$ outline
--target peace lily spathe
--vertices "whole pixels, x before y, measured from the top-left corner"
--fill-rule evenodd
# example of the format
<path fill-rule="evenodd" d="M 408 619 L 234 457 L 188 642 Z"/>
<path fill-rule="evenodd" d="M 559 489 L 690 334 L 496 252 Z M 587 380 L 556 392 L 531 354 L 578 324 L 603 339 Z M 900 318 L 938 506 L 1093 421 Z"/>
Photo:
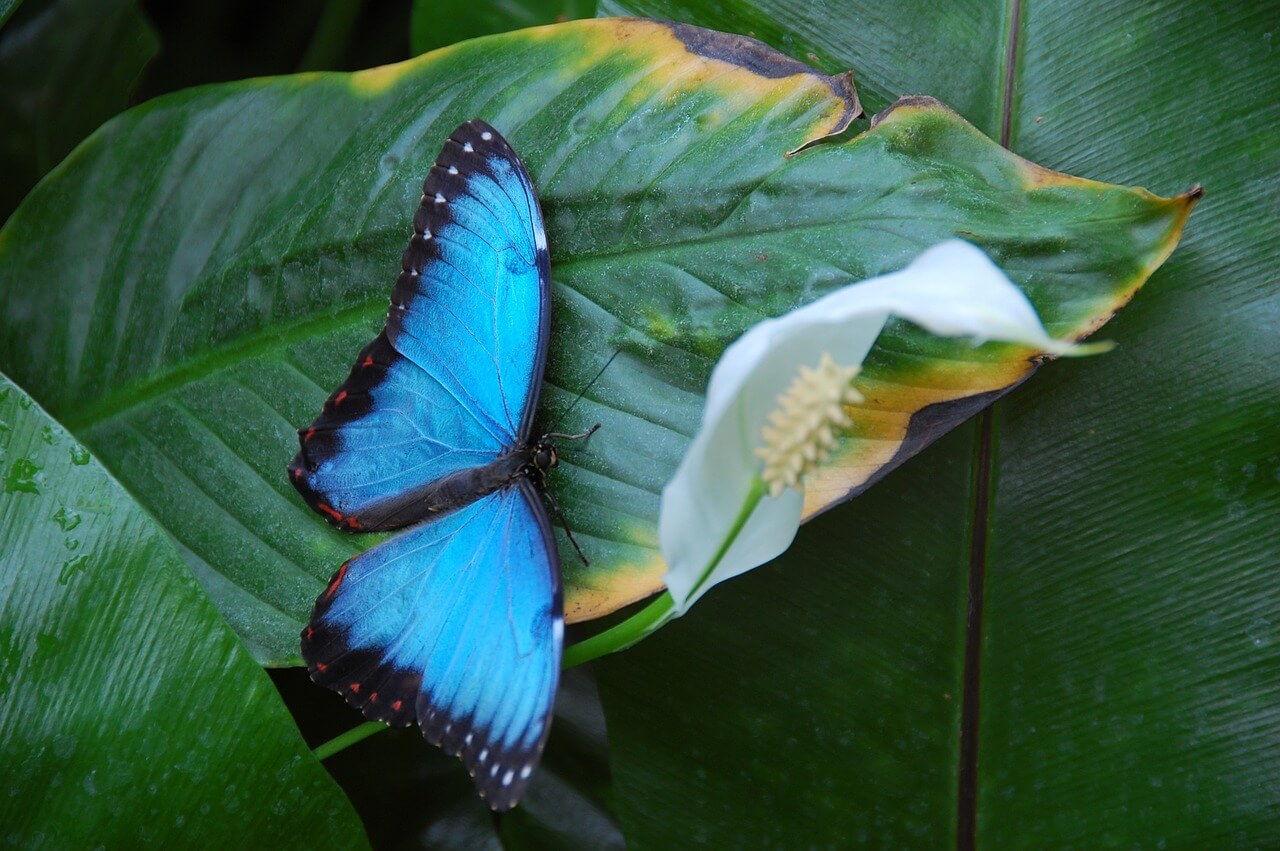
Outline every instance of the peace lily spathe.
<path fill-rule="evenodd" d="M 851 383 L 890 315 L 902 317 L 938 335 L 970 337 L 976 345 L 991 339 L 1021 344 L 1054 354 L 1083 353 L 1084 348 L 1050 338 L 1024 294 L 977 247 L 953 239 L 927 250 L 901 271 L 850 285 L 781 317 L 761 322 L 728 347 L 712 374 L 701 426 L 662 496 L 659 523 L 660 546 L 668 568 L 665 580 L 678 615 L 711 587 L 768 561 L 789 547 L 801 522 L 804 476 L 821 463 L 835 443 L 837 431 L 852 425 L 845 406 L 861 400 Z"/>

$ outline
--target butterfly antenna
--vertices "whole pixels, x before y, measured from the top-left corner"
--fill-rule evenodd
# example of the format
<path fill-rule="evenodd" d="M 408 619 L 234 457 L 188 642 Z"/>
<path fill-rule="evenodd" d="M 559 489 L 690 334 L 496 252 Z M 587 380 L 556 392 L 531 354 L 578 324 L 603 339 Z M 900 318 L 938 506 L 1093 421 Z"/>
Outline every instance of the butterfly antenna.
<path fill-rule="evenodd" d="M 602 375 L 620 353 L 621 349 L 617 348 L 605 363 L 583 389 L 567 409 L 560 416 L 552 426 L 552 430 L 566 419 L 590 389 Z M 582 436 L 589 436 L 595 429 L 594 427 Z M 571 437 L 564 435 L 557 435 L 563 438 Z M 547 435 L 552 436 L 556 433 L 552 432 Z"/>
<path fill-rule="evenodd" d="M 559 520 L 566 535 L 583 563 L 584 567 L 589 567 L 590 563 L 572 533 L 569 523 L 556 499 L 549 490 L 543 489 L 542 494 L 549 504 L 553 512 Z M 585 434 L 589 434 L 599 427 L 598 424 Z"/>

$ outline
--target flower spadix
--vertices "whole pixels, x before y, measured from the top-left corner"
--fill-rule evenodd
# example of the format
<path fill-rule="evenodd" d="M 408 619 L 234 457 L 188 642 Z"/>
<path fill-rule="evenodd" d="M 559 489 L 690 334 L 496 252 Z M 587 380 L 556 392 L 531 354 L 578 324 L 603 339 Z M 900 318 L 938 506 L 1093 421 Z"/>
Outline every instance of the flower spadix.
<path fill-rule="evenodd" d="M 844 406 L 863 401 L 861 394 L 852 387 L 852 381 L 860 371 L 860 366 L 845 367 L 835 363 L 829 352 L 824 352 L 816 369 L 801 365 L 797 376 L 785 393 L 778 398 L 778 406 L 769 416 L 769 424 L 762 429 L 763 444 L 754 451 L 764 462 L 761 478 L 768 487 L 770 496 L 778 497 L 786 487 L 800 488 L 804 476 L 824 461 L 837 442 L 836 431 L 853 424 Z"/>
<path fill-rule="evenodd" d="M 714 585 L 774 558 L 791 545 L 801 520 L 804 478 L 825 460 L 842 432 L 854 426 L 859 395 L 854 384 L 862 362 L 891 314 L 906 319 L 937 335 L 970 337 L 976 345 L 991 339 L 1019 343 L 1050 354 L 1082 353 L 1083 348 L 1050 337 L 1023 293 L 976 246 L 954 239 L 927 250 L 903 270 L 847 286 L 782 317 L 761 322 L 728 347 L 711 376 L 702 423 L 675 474 L 663 491 L 659 523 L 660 544 L 667 567 L 665 580 L 678 614 Z"/>

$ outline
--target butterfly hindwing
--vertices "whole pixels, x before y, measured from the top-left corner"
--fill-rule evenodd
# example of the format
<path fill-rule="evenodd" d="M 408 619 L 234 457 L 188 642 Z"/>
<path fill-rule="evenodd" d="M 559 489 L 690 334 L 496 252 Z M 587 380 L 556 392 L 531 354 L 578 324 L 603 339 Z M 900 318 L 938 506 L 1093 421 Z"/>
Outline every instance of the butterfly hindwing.
<path fill-rule="evenodd" d="M 506 810 L 518 800 L 539 759 L 548 732 L 559 672 L 563 635 L 558 557 L 547 514 L 530 481 L 524 480 L 395 537 L 345 563 L 318 600 L 301 648 L 314 680 L 339 691 L 370 718 L 401 725 L 417 721 L 429 741 L 462 758 L 483 798 L 495 809 Z"/>
<path fill-rule="evenodd" d="M 395 529 L 430 514 L 429 485 L 450 474 L 484 464 L 528 438 L 544 369 L 549 320 L 549 265 L 542 216 L 529 175 L 509 144 L 485 122 L 473 121 L 461 125 L 450 137 L 427 178 L 383 332 L 360 354 L 347 379 L 331 394 L 315 423 L 299 432 L 300 450 L 290 466 L 290 477 L 311 506 L 338 527 L 350 530 Z"/>

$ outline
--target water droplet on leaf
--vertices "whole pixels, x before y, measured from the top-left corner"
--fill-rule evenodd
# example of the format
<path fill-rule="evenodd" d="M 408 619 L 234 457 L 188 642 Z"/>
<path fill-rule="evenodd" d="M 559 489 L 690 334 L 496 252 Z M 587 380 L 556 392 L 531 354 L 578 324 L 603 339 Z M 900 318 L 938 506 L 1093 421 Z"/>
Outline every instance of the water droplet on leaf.
<path fill-rule="evenodd" d="M 84 572 L 89 563 L 89 554 L 83 554 L 70 559 L 63 564 L 59 574 L 58 581 L 60 585 L 67 585 L 76 574 Z"/>
<path fill-rule="evenodd" d="M 77 443 L 70 447 L 70 454 L 73 465 L 84 465 L 88 463 L 90 459 L 90 454 L 87 448 Z"/>
<path fill-rule="evenodd" d="M 40 484 L 37 477 L 42 469 L 28 458 L 20 458 L 13 463 L 5 479 L 5 490 L 9 493 L 21 493 L 40 494 Z"/>
<path fill-rule="evenodd" d="M 77 527 L 80 523 L 82 518 L 78 513 L 73 510 L 69 510 L 63 505 L 53 516 L 53 518 L 63 530 L 68 532 Z"/>

